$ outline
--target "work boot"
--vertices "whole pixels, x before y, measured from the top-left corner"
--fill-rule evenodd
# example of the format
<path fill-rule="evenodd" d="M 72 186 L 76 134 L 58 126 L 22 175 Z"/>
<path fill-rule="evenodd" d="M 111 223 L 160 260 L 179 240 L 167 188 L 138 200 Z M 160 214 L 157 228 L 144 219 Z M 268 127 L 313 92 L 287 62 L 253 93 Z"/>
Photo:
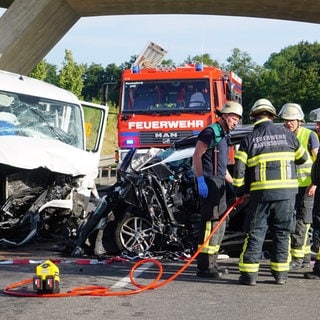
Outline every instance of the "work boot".
<path fill-rule="evenodd" d="M 305 279 L 320 280 L 320 260 L 316 260 L 314 266 L 313 270 L 312 272 L 308 272 L 304 273 L 304 277 Z"/>
<path fill-rule="evenodd" d="M 293 271 L 298 270 L 303 268 L 303 258 L 293 258 L 290 264 L 290 271 Z"/>
<path fill-rule="evenodd" d="M 198 268 L 197 272 L 197 276 L 199 277 L 206 278 L 217 279 L 221 279 L 222 277 L 222 273 L 217 270 L 218 269 L 214 269 L 200 270 Z"/>
<path fill-rule="evenodd" d="M 198 267 L 197 272 L 197 276 L 200 277 L 206 278 L 219 279 L 222 277 L 222 272 L 218 269 L 217 264 L 217 259 L 218 255 L 217 254 L 211 255 L 213 254 L 208 254 L 200 253 L 197 258 L 197 263 Z"/>
<path fill-rule="evenodd" d="M 219 272 L 223 274 L 228 274 L 229 272 L 228 268 L 220 265 L 216 262 L 215 265 L 215 269 Z"/>
<path fill-rule="evenodd" d="M 284 285 L 286 283 L 287 279 L 286 277 L 279 277 L 275 278 L 275 283 L 279 285 Z"/>
<path fill-rule="evenodd" d="M 242 272 L 241 273 L 241 274 L 239 278 L 239 284 L 243 285 L 254 286 L 256 285 L 256 277 L 250 276 L 249 274 Z"/>
<path fill-rule="evenodd" d="M 222 274 L 226 274 L 228 273 L 228 269 L 226 267 L 222 267 L 222 266 L 218 264 L 217 259 L 218 261 L 218 254 L 213 254 L 215 255 L 209 255 L 209 269 L 212 269 L 217 271 Z"/>
<path fill-rule="evenodd" d="M 288 273 L 283 271 L 282 272 L 271 270 L 271 274 L 272 274 L 275 280 L 275 284 L 282 285 L 284 285 L 286 282 L 288 277 Z"/>
<path fill-rule="evenodd" d="M 313 271 L 311 272 L 306 272 L 304 273 L 304 277 L 305 279 L 316 280 L 320 280 L 320 274 Z"/>
<path fill-rule="evenodd" d="M 311 254 L 306 254 L 303 259 L 303 268 L 310 268 L 311 260 Z"/>

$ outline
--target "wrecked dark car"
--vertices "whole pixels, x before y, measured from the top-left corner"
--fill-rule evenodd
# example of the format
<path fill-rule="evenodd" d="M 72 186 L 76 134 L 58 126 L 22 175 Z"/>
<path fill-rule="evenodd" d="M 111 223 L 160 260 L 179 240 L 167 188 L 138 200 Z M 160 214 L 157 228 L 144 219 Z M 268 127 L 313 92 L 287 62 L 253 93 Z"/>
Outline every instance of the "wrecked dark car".
<path fill-rule="evenodd" d="M 197 247 L 197 238 L 200 215 L 198 205 L 198 196 L 192 164 L 192 158 L 197 136 L 191 137 L 178 141 L 170 148 L 165 150 L 152 148 L 145 154 L 141 154 L 135 149 L 130 150 L 119 167 L 117 182 L 112 186 L 103 187 L 98 190 L 101 197 L 100 204 L 81 228 L 72 255 L 77 256 L 90 253 L 100 256 L 107 254 L 113 254 L 125 251 L 138 255 L 144 254 L 149 251 L 155 252 L 172 251 L 183 251 L 194 252 Z M 238 254 L 243 242 L 243 233 L 242 228 L 246 203 L 242 204 L 230 215 L 227 232 L 222 247 L 223 252 L 230 254 Z M 237 145 L 244 135 L 252 130 L 252 126 L 242 126 L 232 133 L 232 144 Z M 227 188 L 227 197 L 230 204 L 236 199 L 231 188 Z"/>

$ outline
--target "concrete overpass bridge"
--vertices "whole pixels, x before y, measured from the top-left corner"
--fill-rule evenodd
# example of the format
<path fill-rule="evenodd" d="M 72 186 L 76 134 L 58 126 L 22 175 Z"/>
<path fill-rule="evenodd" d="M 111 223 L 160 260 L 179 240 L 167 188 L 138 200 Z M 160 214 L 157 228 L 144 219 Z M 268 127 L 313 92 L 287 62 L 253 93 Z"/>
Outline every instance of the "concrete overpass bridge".
<path fill-rule="evenodd" d="M 316 23 L 320 23 L 320 6 L 319 1 L 309 0 L 202 0 L 119 0 L 0 0 L 0 7 L 8 9 L 0 19 L 0 28 L 1 32 L 0 43 L 0 69 L 25 74 L 29 73 L 33 68 L 59 41 L 81 17 L 117 15 L 150 14 L 194 14 L 217 15 L 251 17 L 287 20 Z"/>

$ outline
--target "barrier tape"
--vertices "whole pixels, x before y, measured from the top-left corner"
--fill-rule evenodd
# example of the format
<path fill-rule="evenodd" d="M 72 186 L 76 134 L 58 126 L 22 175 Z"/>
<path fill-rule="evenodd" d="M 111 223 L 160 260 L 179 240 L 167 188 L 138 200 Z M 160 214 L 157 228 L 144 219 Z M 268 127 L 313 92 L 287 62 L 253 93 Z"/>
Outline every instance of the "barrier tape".
<path fill-rule="evenodd" d="M 111 258 L 102 260 L 94 259 L 50 259 L 53 263 L 58 264 L 69 264 L 88 265 L 109 264 L 116 262 L 126 262 L 130 260 L 128 259 L 117 256 Z M 17 265 L 36 264 L 40 264 L 44 262 L 44 261 L 49 259 L 41 259 L 37 260 L 33 259 L 15 259 L 11 260 L 0 260 L 0 265 Z"/>

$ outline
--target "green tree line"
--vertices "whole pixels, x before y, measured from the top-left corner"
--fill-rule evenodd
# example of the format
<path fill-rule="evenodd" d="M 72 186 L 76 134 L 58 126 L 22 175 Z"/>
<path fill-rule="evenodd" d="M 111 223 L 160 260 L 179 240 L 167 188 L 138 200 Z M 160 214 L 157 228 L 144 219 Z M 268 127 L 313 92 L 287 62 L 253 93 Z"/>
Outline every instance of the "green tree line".
<path fill-rule="evenodd" d="M 286 47 L 277 53 L 272 53 L 266 62 L 261 66 L 255 63 L 247 52 L 234 48 L 224 64 L 220 64 L 207 53 L 200 56 L 187 56 L 184 62 L 175 63 L 171 60 L 165 60 L 161 63 L 179 65 L 200 61 L 207 65 L 213 65 L 227 71 L 231 70 L 242 78 L 242 100 L 244 108 L 244 123 L 250 123 L 249 111 L 255 100 L 263 97 L 271 100 L 279 111 L 282 105 L 287 102 L 299 103 L 305 112 L 307 122 L 310 110 L 320 107 L 320 46 L 318 42 L 311 43 L 303 41 L 295 45 Z M 108 84 L 108 104 L 113 107 L 117 106 L 119 99 L 119 89 L 122 70 L 130 67 L 137 57 L 132 55 L 130 60 L 118 66 L 113 63 L 106 66 L 93 63 L 89 65 L 75 63 L 71 50 L 65 50 L 65 57 L 60 71 L 56 65 L 50 64 L 43 60 L 39 62 L 29 76 L 43 80 L 69 90 L 81 99 L 98 103 L 103 101 L 102 84 Z"/>

